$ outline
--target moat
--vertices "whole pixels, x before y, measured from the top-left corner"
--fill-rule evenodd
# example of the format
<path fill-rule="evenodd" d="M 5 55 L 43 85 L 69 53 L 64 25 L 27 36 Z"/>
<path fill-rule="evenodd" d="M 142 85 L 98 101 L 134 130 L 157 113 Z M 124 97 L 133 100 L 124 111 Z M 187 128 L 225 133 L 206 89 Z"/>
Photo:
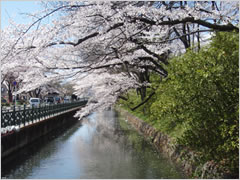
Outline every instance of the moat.
<path fill-rule="evenodd" d="M 117 112 L 110 110 L 105 112 L 95 113 L 90 115 L 82 121 L 79 121 L 69 129 L 62 129 L 56 132 L 50 134 L 33 143 L 12 156 L 6 160 L 2 161 L 1 174 L 2 178 L 21 179 L 49 179 L 53 178 L 58 179 L 86 179 L 90 178 L 97 179 L 119 179 L 123 178 L 132 179 L 155 179 L 166 178 L 174 179 L 185 178 L 182 172 L 171 162 L 163 157 L 154 149 L 152 145 L 148 142 L 120 117 Z"/>

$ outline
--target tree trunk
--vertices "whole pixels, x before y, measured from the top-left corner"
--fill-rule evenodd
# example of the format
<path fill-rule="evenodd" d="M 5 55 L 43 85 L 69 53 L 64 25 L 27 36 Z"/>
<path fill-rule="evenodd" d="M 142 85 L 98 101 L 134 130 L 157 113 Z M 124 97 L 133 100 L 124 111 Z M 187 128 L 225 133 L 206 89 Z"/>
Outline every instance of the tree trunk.
<path fill-rule="evenodd" d="M 8 98 L 9 102 L 13 102 L 13 96 L 11 90 L 12 89 L 8 90 Z"/>
<path fill-rule="evenodd" d="M 27 93 L 31 96 L 29 97 L 33 97 L 33 96 L 31 91 Z"/>

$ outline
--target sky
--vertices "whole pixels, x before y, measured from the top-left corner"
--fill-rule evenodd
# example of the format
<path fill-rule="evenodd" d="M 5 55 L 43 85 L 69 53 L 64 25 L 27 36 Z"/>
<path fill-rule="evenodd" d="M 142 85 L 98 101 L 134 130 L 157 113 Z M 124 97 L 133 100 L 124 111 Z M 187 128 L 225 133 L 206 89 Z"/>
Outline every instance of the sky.
<path fill-rule="evenodd" d="M 40 11 L 42 8 L 40 4 L 40 1 L 7 1 L 1 0 L 1 30 L 9 24 L 9 18 L 11 18 L 18 23 L 27 23 L 31 22 L 31 18 L 30 18 L 25 15 L 21 14 L 22 13 L 30 13 L 38 11 Z"/>

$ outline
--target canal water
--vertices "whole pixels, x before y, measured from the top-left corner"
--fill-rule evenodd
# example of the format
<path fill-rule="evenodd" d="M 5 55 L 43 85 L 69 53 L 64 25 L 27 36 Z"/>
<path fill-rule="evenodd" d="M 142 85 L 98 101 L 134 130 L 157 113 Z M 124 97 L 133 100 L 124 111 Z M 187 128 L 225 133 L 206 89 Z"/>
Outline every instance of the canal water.
<path fill-rule="evenodd" d="M 1 174 L 1 178 L 22 179 L 26 178 L 29 179 L 53 179 L 87 179 L 91 178 L 96 179 L 142 179 L 147 178 L 152 179 L 169 178 L 174 179 L 185 178 L 181 172 L 170 162 L 157 153 L 153 147 L 146 141 L 121 117 L 114 111 L 110 110 L 105 112 L 93 113 L 81 122 L 80 121 L 70 128 L 66 130 L 60 130 L 42 138 L 26 148 L 23 149 L 7 160 L 2 161 Z"/>

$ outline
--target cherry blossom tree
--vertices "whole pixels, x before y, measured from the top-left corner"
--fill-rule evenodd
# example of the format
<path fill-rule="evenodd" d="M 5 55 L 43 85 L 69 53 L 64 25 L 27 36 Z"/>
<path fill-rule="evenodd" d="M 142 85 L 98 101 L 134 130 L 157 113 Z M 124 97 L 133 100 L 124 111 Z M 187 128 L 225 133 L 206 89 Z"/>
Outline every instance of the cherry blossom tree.
<path fill-rule="evenodd" d="M 77 113 L 78 116 L 82 117 L 98 109 L 104 109 L 112 106 L 121 95 L 123 93 L 130 89 L 138 89 L 141 95 L 143 102 L 150 97 L 146 97 L 146 87 L 151 88 L 151 83 L 149 79 L 150 74 L 153 72 L 164 78 L 168 75 L 164 67 L 168 64 L 168 56 L 175 55 L 197 45 L 199 49 L 202 35 L 215 31 L 239 31 L 238 25 L 239 21 L 239 6 L 238 2 L 219 2 L 211 1 L 196 2 L 168 1 L 155 2 L 125 1 L 110 1 L 100 2 L 96 1 L 72 2 L 43 2 L 45 9 L 41 12 L 33 14 L 34 19 L 32 24 L 26 25 L 22 25 L 14 24 L 16 28 L 11 27 L 2 31 L 1 42 L 1 59 L 3 67 L 1 66 L 2 80 L 8 72 L 16 71 L 17 66 L 19 73 L 18 79 L 23 83 L 18 93 L 32 90 L 50 82 L 68 79 L 74 84 L 75 94 L 82 96 L 86 96 L 91 90 L 91 96 L 86 107 Z M 41 23 L 45 18 L 50 16 L 55 20 L 48 24 Z M 153 87 L 151 92 L 155 93 Z M 57 12 L 59 14 L 54 17 Z"/>

